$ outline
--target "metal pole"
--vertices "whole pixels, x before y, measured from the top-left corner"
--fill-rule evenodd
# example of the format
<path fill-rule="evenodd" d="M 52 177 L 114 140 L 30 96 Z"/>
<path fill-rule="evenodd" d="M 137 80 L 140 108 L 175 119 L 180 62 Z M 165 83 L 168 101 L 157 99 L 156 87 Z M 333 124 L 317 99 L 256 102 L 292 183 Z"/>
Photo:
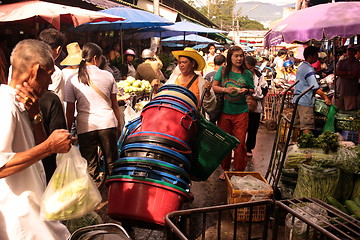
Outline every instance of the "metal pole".
<path fill-rule="evenodd" d="M 124 62 L 124 56 L 123 52 L 124 54 L 123 47 L 123 36 L 122 25 L 120 22 L 120 37 L 121 51 L 122 65 Z"/>

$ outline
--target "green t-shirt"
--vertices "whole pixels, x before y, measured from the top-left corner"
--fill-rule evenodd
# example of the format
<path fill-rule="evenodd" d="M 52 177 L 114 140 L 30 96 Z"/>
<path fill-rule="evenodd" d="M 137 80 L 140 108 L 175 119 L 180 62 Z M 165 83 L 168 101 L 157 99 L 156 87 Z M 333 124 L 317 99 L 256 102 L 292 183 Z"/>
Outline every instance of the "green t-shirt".
<path fill-rule="evenodd" d="M 220 82 L 220 85 L 226 87 L 232 87 L 243 88 L 254 89 L 253 74 L 249 70 L 245 70 L 244 73 L 237 73 L 230 71 L 228 77 L 222 79 L 222 66 L 215 75 L 214 80 Z M 238 93 L 224 94 L 224 105 L 223 112 L 227 114 L 239 114 L 248 111 L 248 106 L 246 100 L 246 95 L 242 95 Z"/>

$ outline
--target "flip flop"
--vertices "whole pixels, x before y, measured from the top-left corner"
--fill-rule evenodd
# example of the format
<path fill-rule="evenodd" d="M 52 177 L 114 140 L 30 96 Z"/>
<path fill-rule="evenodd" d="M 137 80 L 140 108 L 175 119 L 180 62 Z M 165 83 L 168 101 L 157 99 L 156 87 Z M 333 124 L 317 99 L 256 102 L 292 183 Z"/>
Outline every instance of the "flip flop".
<path fill-rule="evenodd" d="M 222 173 L 219 177 L 220 180 L 225 180 L 225 173 L 223 171 Z"/>

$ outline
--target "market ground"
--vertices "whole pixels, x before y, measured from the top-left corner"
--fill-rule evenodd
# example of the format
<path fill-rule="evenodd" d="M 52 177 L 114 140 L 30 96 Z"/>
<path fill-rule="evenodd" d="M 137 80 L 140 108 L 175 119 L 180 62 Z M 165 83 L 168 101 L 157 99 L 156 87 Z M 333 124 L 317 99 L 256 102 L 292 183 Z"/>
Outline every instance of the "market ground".
<path fill-rule="evenodd" d="M 226 182 L 218 178 L 221 172 L 220 166 L 209 178 L 207 181 L 199 182 L 192 182 L 191 191 L 194 196 L 194 200 L 184 205 L 183 209 L 198 208 L 226 204 L 227 202 Z M 246 171 L 254 172 L 252 171 L 260 172 L 264 177 L 267 170 L 274 139 L 275 131 L 269 131 L 261 124 L 259 130 L 257 137 L 257 143 L 253 153 L 253 157 L 249 159 L 248 165 Z M 127 231 L 131 236 L 133 240 L 156 240 L 163 239 L 163 232 L 160 230 L 151 229 L 132 225 L 131 228 L 127 227 Z M 104 222 L 112 222 L 119 223 L 115 220 L 110 218 L 107 214 L 107 188 L 103 186 L 100 190 L 102 194 L 103 198 L 102 204 L 100 206 L 97 211 L 102 218 Z"/>

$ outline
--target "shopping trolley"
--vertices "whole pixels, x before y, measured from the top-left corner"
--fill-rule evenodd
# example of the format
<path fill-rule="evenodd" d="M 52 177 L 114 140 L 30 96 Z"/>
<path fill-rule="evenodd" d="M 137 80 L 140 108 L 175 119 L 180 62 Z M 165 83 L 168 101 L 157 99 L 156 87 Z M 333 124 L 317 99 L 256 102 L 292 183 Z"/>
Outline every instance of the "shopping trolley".
<path fill-rule="evenodd" d="M 286 100 L 286 92 L 288 92 L 300 81 L 296 81 L 296 82 L 287 88 L 284 92 L 280 106 L 276 132 L 269 164 L 265 177 L 266 179 L 273 188 L 276 200 L 281 198 L 280 188 L 279 190 L 278 185 L 279 181 L 283 167 L 287 154 L 287 150 L 289 146 L 293 131 L 296 110 L 297 110 L 299 100 L 308 92 L 313 89 L 314 86 L 312 85 L 299 95 L 296 100 L 292 108 L 291 117 L 284 112 L 284 108 Z"/>

